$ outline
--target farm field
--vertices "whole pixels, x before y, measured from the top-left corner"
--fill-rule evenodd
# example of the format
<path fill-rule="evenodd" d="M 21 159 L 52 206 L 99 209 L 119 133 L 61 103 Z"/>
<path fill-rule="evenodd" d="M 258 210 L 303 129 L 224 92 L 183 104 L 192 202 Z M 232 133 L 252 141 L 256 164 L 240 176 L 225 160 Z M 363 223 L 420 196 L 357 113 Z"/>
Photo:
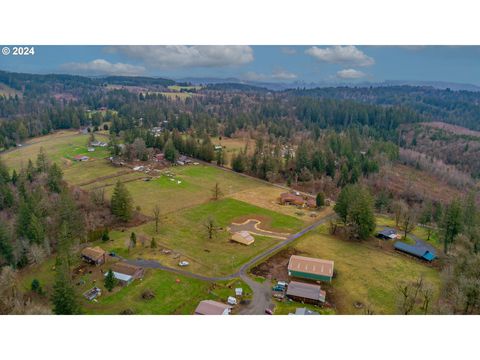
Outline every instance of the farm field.
<path fill-rule="evenodd" d="M 421 276 L 433 287 L 435 296 L 439 297 L 440 279 L 438 271 L 434 268 L 422 262 L 398 253 L 384 251 L 372 244 L 355 242 L 342 240 L 329 234 L 325 225 L 301 238 L 294 246 L 295 250 L 303 255 L 327 259 L 335 261 L 335 268 L 337 275 L 333 280 L 331 284 L 326 286 L 328 295 L 336 306 L 337 313 L 344 314 L 361 314 L 363 310 L 354 308 L 355 301 L 369 306 L 378 314 L 396 314 L 396 284 L 401 280 L 416 280 Z"/>
<path fill-rule="evenodd" d="M 233 154 L 238 153 L 244 150 L 247 146 L 247 154 L 253 154 L 255 147 L 255 141 L 245 138 L 228 138 L 222 137 L 221 139 L 218 137 L 211 137 L 211 140 L 214 145 L 222 145 L 224 153 L 226 159 L 225 160 L 226 166 L 231 167 L 231 159 Z"/>
<path fill-rule="evenodd" d="M 250 218 L 257 218 L 262 220 L 262 228 L 291 233 L 295 232 L 303 226 L 303 222 L 295 218 L 274 212 L 232 199 L 227 198 L 213 202 L 210 202 L 175 213 L 162 218 L 159 227 L 159 233 L 155 234 L 155 225 L 153 221 L 127 231 L 112 231 L 110 236 L 113 241 L 98 245 L 127 257 L 158 260 L 161 264 L 177 267 L 178 262 L 185 260 L 190 262 L 189 271 L 210 276 L 219 276 L 232 274 L 244 263 L 254 256 L 277 243 L 279 239 L 263 236 L 255 236 L 255 243 L 250 246 L 246 246 L 229 241 L 230 234 L 225 228 L 237 219 Z M 209 217 L 213 218 L 220 229 L 212 240 L 208 238 L 204 224 Z M 145 246 L 139 245 L 128 253 L 127 250 L 130 234 L 133 230 L 137 236 L 137 243 L 144 242 Z M 158 249 L 149 249 L 152 236 L 157 240 Z M 163 248 L 172 250 L 172 254 L 166 255 L 162 252 Z M 178 257 L 174 257 L 176 253 Z"/>
<path fill-rule="evenodd" d="M 95 152 L 88 152 L 87 147 L 88 135 L 81 134 L 76 131 L 61 131 L 48 135 L 28 140 L 20 147 L 11 150 L 0 155 L 2 159 L 10 169 L 17 169 L 27 165 L 29 158 L 34 162 L 41 147 L 44 149 L 51 161 L 56 162 L 63 168 L 81 165 L 79 164 L 73 164 L 72 158 L 76 155 L 88 155 L 92 160 L 99 160 L 109 156 L 108 148 L 96 148 Z M 104 140 L 107 138 L 102 135 L 96 134 L 97 137 Z"/>
<path fill-rule="evenodd" d="M 21 98 L 23 94 L 21 93 L 23 92 L 14 89 L 6 85 L 7 84 L 0 83 L 0 96 L 10 97 L 14 97 L 16 95 Z"/>

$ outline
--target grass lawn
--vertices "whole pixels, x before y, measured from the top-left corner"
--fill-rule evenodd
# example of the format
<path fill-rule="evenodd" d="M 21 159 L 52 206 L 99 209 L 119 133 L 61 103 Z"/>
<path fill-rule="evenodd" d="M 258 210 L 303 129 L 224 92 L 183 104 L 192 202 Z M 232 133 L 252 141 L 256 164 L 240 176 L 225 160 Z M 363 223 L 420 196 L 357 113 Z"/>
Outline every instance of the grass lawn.
<path fill-rule="evenodd" d="M 86 144 L 90 135 L 79 134 L 77 131 L 61 131 L 48 135 L 31 139 L 25 142 L 23 147 L 19 147 L 0 155 L 8 167 L 14 169 L 18 169 L 25 165 L 26 168 L 29 158 L 34 162 L 42 146 L 51 161 L 55 162 L 64 168 L 81 165 L 79 164 L 73 164 L 72 158 L 76 155 L 86 155 L 93 159 L 102 159 L 109 156 L 108 149 L 102 148 L 96 148 L 95 152 L 88 153 Z M 104 139 L 102 135 L 97 138 Z"/>
<path fill-rule="evenodd" d="M 203 165 L 184 166 L 172 167 L 167 170 L 175 175 L 170 178 L 164 174 L 150 182 L 138 181 L 126 183 L 126 187 L 130 192 L 134 201 L 134 206 L 140 206 L 142 212 L 146 215 L 151 216 L 155 205 L 159 205 L 162 214 L 166 214 L 195 206 L 209 201 L 212 196 L 212 191 L 217 181 L 224 196 L 231 196 L 240 191 L 253 188 L 262 184 L 254 179 L 248 178 L 210 166 Z M 113 190 L 111 186 L 106 188 L 106 194 L 108 198 Z M 116 183 L 110 179 L 108 183 Z"/>
<path fill-rule="evenodd" d="M 93 274 L 87 273 L 74 279 L 75 289 L 83 311 L 88 314 L 117 314 L 128 308 L 132 309 L 135 314 L 192 314 L 199 301 L 209 299 L 225 302 L 228 296 L 235 296 L 234 289 L 241 286 L 244 291 L 243 299 L 249 299 L 253 296 L 249 286 L 239 279 L 215 283 L 207 282 L 152 269 L 147 271 L 144 279 L 135 281 L 127 287 L 117 286 L 111 294 L 104 287 L 101 270 L 107 271 L 108 265 L 100 267 L 89 267 Z M 38 279 L 44 291 L 43 299 L 46 303 L 51 296 L 55 275 L 54 266 L 56 258 L 52 257 L 40 265 L 28 267 L 21 271 L 19 277 L 20 290 L 29 293 L 32 280 Z M 102 295 L 97 302 L 90 302 L 83 298 L 82 294 L 94 286 L 102 288 Z M 155 293 L 155 298 L 147 301 L 142 299 L 141 295 L 147 288 Z M 81 285 L 77 284 L 80 279 L 85 282 Z M 80 265 L 80 260 L 76 258 L 75 263 Z"/>
<path fill-rule="evenodd" d="M 295 313 L 296 308 L 302 308 L 306 307 L 308 309 L 316 312 L 322 315 L 334 315 L 336 310 L 329 308 L 325 308 L 319 307 L 309 304 L 304 304 L 293 301 L 286 300 L 278 303 L 276 300 L 275 304 L 274 315 L 287 315 L 290 313 Z"/>
<path fill-rule="evenodd" d="M 397 253 L 385 251 L 371 244 L 342 240 L 328 234 L 327 227 L 324 226 L 301 238 L 295 245 L 295 249 L 308 256 L 329 259 L 335 261 L 335 268 L 337 275 L 332 281 L 330 291 L 327 296 L 336 305 L 337 313 L 344 314 L 351 314 L 362 313 L 362 310 L 358 310 L 352 305 L 358 301 L 364 304 L 369 304 L 376 314 L 392 314 L 396 313 L 397 298 L 396 285 L 400 280 L 416 280 L 419 276 L 423 275 L 425 281 L 431 284 L 435 291 L 435 297 L 438 297 L 440 285 L 440 278 L 437 270 L 421 262 Z"/>
<path fill-rule="evenodd" d="M 110 236 L 113 241 L 100 245 L 121 255 L 132 258 L 138 257 L 146 259 L 155 259 L 166 265 L 177 266 L 179 261 L 186 260 L 190 262 L 189 271 L 209 275 L 227 275 L 233 273 L 244 263 L 254 256 L 277 243 L 278 239 L 260 236 L 255 236 L 256 242 L 250 246 L 246 246 L 229 241 L 230 234 L 226 231 L 226 227 L 235 219 L 247 216 L 260 216 L 268 222 L 269 227 L 279 231 L 294 232 L 300 229 L 304 225 L 300 220 L 277 213 L 229 198 L 213 201 L 173 214 L 168 215 L 161 220 L 159 234 L 155 234 L 155 223 L 151 222 L 124 232 L 118 231 L 111 231 Z M 209 216 L 213 217 L 217 224 L 221 228 L 213 239 L 208 239 L 204 223 Z M 127 249 L 130 234 L 133 230 L 137 236 L 137 247 L 128 254 Z M 171 255 L 166 255 L 161 252 L 162 248 L 170 249 L 181 256 L 175 258 Z M 159 248 L 155 249 L 148 248 L 152 237 L 156 238 Z M 141 245 L 141 240 L 145 240 L 145 247 Z"/>
<path fill-rule="evenodd" d="M 131 309 L 136 314 L 154 315 L 169 314 L 192 314 L 200 301 L 208 299 L 220 301 L 225 303 L 228 297 L 235 295 L 234 291 L 235 287 L 242 287 L 247 298 L 251 296 L 252 292 L 248 285 L 237 279 L 227 282 L 211 283 L 178 275 L 156 270 L 149 270 L 143 280 L 138 280 L 126 287 L 117 287 L 111 294 L 104 290 L 97 303 L 84 301 L 83 307 L 87 314 L 117 314 L 126 309 Z M 153 291 L 156 296 L 150 300 L 142 300 L 141 294 L 148 289 Z"/>
<path fill-rule="evenodd" d="M 440 251 L 442 250 L 442 244 L 439 237 L 438 231 L 434 230 L 431 234 L 429 240 L 427 241 L 428 237 L 427 229 L 420 226 L 416 226 L 412 232 L 413 235 L 429 243 Z M 395 228 L 395 220 L 391 218 L 384 216 L 377 216 L 377 231 L 384 227 L 390 227 Z M 413 245 L 415 241 L 407 235 L 406 242 Z M 399 234 L 403 236 L 402 232 L 400 230 Z"/>

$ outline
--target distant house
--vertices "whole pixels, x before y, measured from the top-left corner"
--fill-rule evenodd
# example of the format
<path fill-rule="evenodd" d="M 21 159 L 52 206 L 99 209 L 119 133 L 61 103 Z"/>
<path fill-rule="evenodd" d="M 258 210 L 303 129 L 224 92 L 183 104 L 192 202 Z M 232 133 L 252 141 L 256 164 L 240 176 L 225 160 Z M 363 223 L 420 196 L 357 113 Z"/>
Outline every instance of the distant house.
<path fill-rule="evenodd" d="M 300 196 L 290 193 L 282 193 L 280 196 L 280 203 L 283 205 L 287 204 L 291 204 L 299 206 L 303 206 L 305 204 L 305 200 Z"/>
<path fill-rule="evenodd" d="M 223 303 L 211 300 L 204 300 L 199 303 L 199 304 L 195 310 L 195 315 L 229 315 L 231 310 L 231 306 L 224 304 Z"/>
<path fill-rule="evenodd" d="M 224 148 L 220 145 L 215 145 L 214 148 L 215 151 L 220 151 Z"/>
<path fill-rule="evenodd" d="M 97 246 L 98 247 L 88 247 L 84 248 L 81 252 L 81 256 L 84 261 L 94 265 L 100 265 L 105 263 L 106 259 L 106 252 L 101 248 Z"/>
<path fill-rule="evenodd" d="M 118 262 L 112 265 L 111 268 L 115 278 L 122 284 L 120 285 L 126 285 L 130 284 L 134 280 L 143 278 L 144 274 L 144 270 L 142 267 L 126 263 L 127 262 Z M 104 274 L 107 275 L 108 272 Z"/>
<path fill-rule="evenodd" d="M 398 236 L 397 231 L 394 229 L 386 227 L 377 233 L 377 238 L 388 240 L 396 239 Z"/>
<path fill-rule="evenodd" d="M 288 275 L 293 277 L 302 278 L 313 280 L 327 281 L 331 282 L 333 275 L 334 265 L 334 261 L 294 255 L 293 254 L 290 258 L 288 266 Z"/>
<path fill-rule="evenodd" d="M 430 262 L 437 258 L 434 250 L 432 249 L 427 248 L 423 246 L 415 246 L 399 241 L 398 241 L 394 244 L 394 248 L 399 251 L 412 255 Z"/>
<path fill-rule="evenodd" d="M 88 161 L 89 159 L 89 157 L 84 155 L 77 155 L 72 158 L 76 161 Z"/>
<path fill-rule="evenodd" d="M 89 151 L 87 152 L 94 152 L 95 150 L 95 148 L 91 147 L 90 146 L 87 150 Z"/>
<path fill-rule="evenodd" d="M 295 313 L 289 313 L 289 315 L 319 315 L 319 313 L 308 309 L 304 307 L 305 308 L 296 308 Z"/>
<path fill-rule="evenodd" d="M 247 231 L 242 231 L 232 234 L 231 239 L 231 241 L 233 241 L 247 246 L 253 244 L 255 240 L 253 236 Z"/>
<path fill-rule="evenodd" d="M 90 143 L 90 145 L 94 147 L 104 147 L 108 146 L 108 143 L 103 142 L 96 140 Z"/>
<path fill-rule="evenodd" d="M 160 153 L 155 155 L 155 160 L 158 161 L 162 161 L 166 158 L 165 157 L 164 153 Z"/>
<path fill-rule="evenodd" d="M 304 303 L 319 304 L 324 303 L 326 299 L 326 293 L 319 285 L 313 284 L 302 283 L 302 282 L 291 281 L 288 286 L 286 296 L 292 300 Z"/>

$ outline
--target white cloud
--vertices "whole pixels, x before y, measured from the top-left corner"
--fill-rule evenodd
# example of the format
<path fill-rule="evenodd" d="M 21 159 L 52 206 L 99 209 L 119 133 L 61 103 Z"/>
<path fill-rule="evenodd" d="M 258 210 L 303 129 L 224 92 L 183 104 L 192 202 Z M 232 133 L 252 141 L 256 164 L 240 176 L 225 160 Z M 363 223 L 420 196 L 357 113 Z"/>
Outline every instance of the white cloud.
<path fill-rule="evenodd" d="M 285 70 L 279 69 L 277 69 L 273 71 L 271 76 L 273 79 L 282 80 L 293 80 L 297 78 L 297 75 L 293 73 L 289 72 Z"/>
<path fill-rule="evenodd" d="M 251 81 L 287 81 L 296 79 L 297 75 L 282 69 L 274 69 L 271 74 L 267 74 L 259 73 L 251 71 L 244 74 L 243 79 Z"/>
<path fill-rule="evenodd" d="M 337 77 L 343 79 L 357 79 L 365 77 L 366 75 L 364 72 L 353 69 L 344 69 L 337 72 Z"/>
<path fill-rule="evenodd" d="M 241 65 L 254 61 L 253 50 L 250 46 L 187 46 L 181 45 L 179 46 L 121 46 L 109 47 L 107 50 L 121 53 L 131 58 L 140 60 L 149 66 L 156 68 L 206 67 L 217 67 Z"/>
<path fill-rule="evenodd" d="M 354 46 L 348 45 L 350 46 L 334 46 L 325 48 L 321 48 L 314 46 L 306 50 L 305 53 L 313 57 L 319 61 L 338 64 L 349 64 L 359 66 L 370 66 L 374 64 L 375 60 L 367 55 L 363 52 Z"/>
<path fill-rule="evenodd" d="M 61 65 L 61 69 L 73 73 L 77 74 L 92 75 L 119 75 L 132 76 L 139 75 L 144 73 L 146 69 L 142 66 L 138 66 L 124 63 L 110 63 L 109 61 L 102 59 L 97 59 L 89 62 L 82 63 L 78 62 L 74 62 L 68 63 Z"/>

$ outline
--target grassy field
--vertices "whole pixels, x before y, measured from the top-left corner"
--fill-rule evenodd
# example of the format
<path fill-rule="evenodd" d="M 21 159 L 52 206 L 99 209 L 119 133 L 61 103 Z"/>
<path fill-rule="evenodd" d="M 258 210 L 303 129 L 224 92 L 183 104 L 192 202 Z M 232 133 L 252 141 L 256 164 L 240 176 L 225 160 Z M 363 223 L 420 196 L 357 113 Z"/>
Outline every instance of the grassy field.
<path fill-rule="evenodd" d="M 337 276 L 333 279 L 329 293 L 330 299 L 336 306 L 337 312 L 341 314 L 351 314 L 362 313 L 363 310 L 356 309 L 353 304 L 357 301 L 368 305 L 378 314 L 392 314 L 396 313 L 397 300 L 396 285 L 400 280 L 416 280 L 419 276 L 423 276 L 425 281 L 431 284 L 435 291 L 435 297 L 439 296 L 440 278 L 437 270 L 421 262 L 398 253 L 385 251 L 369 243 L 362 243 L 342 240 L 328 234 L 325 226 L 305 236 L 295 245 L 295 249 L 301 253 L 309 256 L 334 260 Z"/>
<path fill-rule="evenodd" d="M 241 286 L 244 290 L 244 299 L 251 298 L 252 292 L 248 285 L 238 279 L 213 283 L 190 278 L 158 270 L 148 270 L 143 280 L 137 280 L 125 287 L 118 286 L 110 293 L 104 288 L 102 270 L 106 271 L 108 264 L 101 267 L 88 267 L 93 274 L 87 273 L 74 279 L 75 290 L 83 311 L 87 314 L 118 314 L 124 310 L 130 309 L 136 314 L 191 314 L 201 300 L 210 299 L 225 302 L 228 296 L 234 296 L 234 289 Z M 44 292 L 42 299 L 47 302 L 52 293 L 55 273 L 54 268 L 55 259 L 52 257 L 41 265 L 22 270 L 20 274 L 20 286 L 22 291 L 29 292 L 33 278 L 39 280 Z M 95 286 L 102 288 L 102 296 L 98 298 L 98 302 L 89 302 L 81 294 Z M 142 299 L 141 294 L 147 289 L 154 292 L 155 298 L 148 300 Z M 83 280 L 82 284 L 78 285 L 79 279 Z M 76 264 L 80 263 L 79 259 L 76 259 Z"/>
<path fill-rule="evenodd" d="M 261 236 L 255 236 L 256 242 L 250 246 L 246 246 L 229 241 L 229 234 L 226 227 L 236 219 L 243 217 L 260 217 L 268 222 L 268 227 L 278 231 L 295 232 L 303 226 L 303 222 L 295 218 L 287 216 L 232 199 L 226 198 L 221 200 L 207 203 L 172 214 L 162 218 L 158 234 L 155 233 L 155 223 L 151 222 L 124 232 L 120 231 L 112 231 L 110 237 L 114 240 L 100 245 L 107 249 L 116 252 L 124 256 L 158 260 L 163 264 L 176 267 L 179 261 L 185 260 L 190 262 L 189 271 L 207 275 L 227 275 L 235 272 L 244 263 L 254 256 L 277 243 L 278 239 Z M 208 238 L 204 223 L 210 215 L 220 229 L 212 240 Z M 136 232 L 138 245 L 128 253 L 127 249 L 131 231 Z M 158 249 L 151 249 L 149 245 L 153 236 L 159 245 Z M 161 252 L 163 248 L 172 249 L 172 254 L 167 255 Z M 140 245 L 143 240 L 145 246 Z M 173 256 L 179 253 L 179 257 Z"/>
<path fill-rule="evenodd" d="M 275 306 L 274 313 L 276 315 L 287 315 L 290 313 L 295 313 L 296 308 L 302 308 L 306 307 L 308 309 L 316 312 L 322 315 L 334 315 L 336 310 L 329 308 L 325 308 L 319 307 L 309 304 L 304 304 L 293 301 L 285 301 L 283 302 L 275 302 Z"/>
<path fill-rule="evenodd" d="M 174 167 L 167 169 L 174 175 L 170 178 L 164 174 L 150 182 L 138 181 L 126 183 L 126 186 L 132 195 L 135 205 L 140 207 L 142 212 L 147 215 L 151 216 L 155 205 L 159 205 L 162 214 L 165 214 L 191 207 L 204 203 L 210 200 L 212 196 L 212 190 L 217 181 L 222 191 L 225 196 L 231 196 L 240 191 L 257 187 L 263 184 L 253 179 L 242 177 L 234 173 L 228 172 L 214 167 L 203 165 L 192 166 Z M 110 196 L 113 189 L 111 186 L 106 189 L 107 196 Z"/>
<path fill-rule="evenodd" d="M 226 158 L 226 166 L 231 168 L 231 159 L 233 154 L 238 153 L 246 148 L 248 154 L 253 154 L 255 147 L 255 141 L 250 139 L 244 138 L 228 138 L 222 137 L 221 139 L 218 137 L 211 137 L 211 140 L 214 145 L 221 145 L 223 148 L 224 154 Z"/>
<path fill-rule="evenodd" d="M 430 239 L 427 241 L 428 237 L 427 231 L 424 227 L 416 226 L 412 232 L 413 235 L 427 242 L 439 250 L 442 251 L 442 244 L 440 240 L 439 235 L 437 231 L 433 231 L 430 236 Z M 389 218 L 385 216 L 377 216 L 377 229 L 381 229 L 384 227 L 390 227 L 395 228 L 395 223 L 394 219 Z M 412 244 L 415 244 L 415 242 L 408 234 L 405 242 Z M 403 236 L 402 232 L 399 234 Z"/>
<path fill-rule="evenodd" d="M 172 86 L 168 86 L 168 89 L 175 91 L 181 92 L 179 91 L 183 90 L 201 90 L 202 88 L 202 86 L 186 86 L 174 85 L 170 85 Z"/>
<path fill-rule="evenodd" d="M 24 143 L 22 147 L 18 147 L 0 155 L 8 167 L 14 169 L 18 169 L 27 165 L 29 158 L 34 162 L 42 146 L 51 161 L 56 162 L 64 168 L 80 166 L 86 163 L 79 164 L 73 163 L 72 158 L 76 155 L 88 155 L 92 160 L 99 160 L 109 156 L 108 149 L 102 148 L 96 148 L 95 152 L 91 153 L 87 151 L 87 147 L 88 135 L 81 134 L 76 131 L 60 131 L 53 134 L 28 140 Z M 103 140 L 106 139 L 100 135 L 99 138 Z"/>
<path fill-rule="evenodd" d="M 104 296 L 100 297 L 97 303 L 85 301 L 83 307 L 87 314 L 118 314 L 126 309 L 131 309 L 134 314 L 153 315 L 169 314 L 186 315 L 192 314 L 200 301 L 210 299 L 225 302 L 229 296 L 235 296 L 234 287 L 242 287 L 247 298 L 251 296 L 251 289 L 243 282 L 237 279 L 227 282 L 212 283 L 173 274 L 167 272 L 150 270 L 142 281 L 138 281 L 126 287 L 116 289 L 113 293 L 103 292 Z M 141 296 L 146 289 L 153 291 L 155 297 L 150 300 L 144 300 Z"/>
<path fill-rule="evenodd" d="M 7 84 L 0 83 L 0 96 L 10 97 L 14 97 L 16 94 L 20 99 L 22 96 L 22 92 L 14 89 L 6 85 Z"/>

